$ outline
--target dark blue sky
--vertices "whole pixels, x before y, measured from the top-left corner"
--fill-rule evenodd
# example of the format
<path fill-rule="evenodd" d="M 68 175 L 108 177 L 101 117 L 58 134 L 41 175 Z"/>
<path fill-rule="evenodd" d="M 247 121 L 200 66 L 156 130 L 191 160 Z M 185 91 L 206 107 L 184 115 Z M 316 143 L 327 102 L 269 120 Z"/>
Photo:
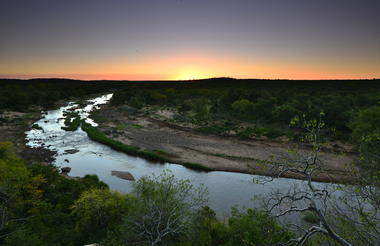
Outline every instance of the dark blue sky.
<path fill-rule="evenodd" d="M 50 76 L 93 78 L 157 79 L 219 76 L 281 78 L 347 78 L 380 77 L 380 1 L 370 0 L 361 1 L 345 0 L 249 0 L 217 0 L 213 1 L 181 0 L 130 1 L 124 0 L 51 1 L 45 0 L 1 0 L 0 5 L 0 75 L 11 77 L 21 77 Z"/>

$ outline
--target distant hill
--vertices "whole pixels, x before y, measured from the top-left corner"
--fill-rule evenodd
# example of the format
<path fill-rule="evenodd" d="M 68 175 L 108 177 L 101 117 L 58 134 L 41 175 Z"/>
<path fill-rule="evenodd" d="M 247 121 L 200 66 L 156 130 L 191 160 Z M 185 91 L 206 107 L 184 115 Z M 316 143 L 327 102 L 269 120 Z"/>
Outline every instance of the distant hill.
<path fill-rule="evenodd" d="M 355 79 L 349 80 L 345 79 L 339 80 L 299 80 L 277 79 L 240 79 L 225 77 L 219 77 L 215 78 L 200 79 L 190 80 L 140 80 L 136 81 L 130 80 L 81 80 L 62 78 L 44 78 L 22 79 L 18 79 L 0 78 L 0 82 L 7 83 L 28 83 L 32 82 L 37 83 L 63 83 L 94 82 L 98 83 L 107 82 L 118 83 L 122 82 L 135 83 L 176 83 L 180 82 L 205 83 L 232 83 L 236 86 L 236 83 L 255 83 L 278 84 L 282 84 L 286 82 L 288 85 L 297 84 L 308 84 L 312 83 L 325 84 L 330 84 L 365 83 L 365 84 L 369 83 L 371 84 L 380 82 L 380 79 L 376 78 L 372 79 Z"/>

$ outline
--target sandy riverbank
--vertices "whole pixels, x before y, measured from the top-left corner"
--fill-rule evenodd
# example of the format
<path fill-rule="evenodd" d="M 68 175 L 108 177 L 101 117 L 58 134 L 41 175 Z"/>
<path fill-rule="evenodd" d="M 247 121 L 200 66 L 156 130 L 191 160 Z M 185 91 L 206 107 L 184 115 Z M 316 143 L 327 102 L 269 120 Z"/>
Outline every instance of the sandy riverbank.
<path fill-rule="evenodd" d="M 289 155 L 289 149 L 295 149 L 294 143 L 265 140 L 240 140 L 236 138 L 219 136 L 199 133 L 189 128 L 183 127 L 147 116 L 141 115 L 131 117 L 127 113 L 107 105 L 103 107 L 97 114 L 102 115 L 102 120 L 99 124 L 99 129 L 110 137 L 126 144 L 136 146 L 146 150 L 162 151 L 166 153 L 170 153 L 170 159 L 174 162 L 182 163 L 186 162 L 197 163 L 214 170 L 235 172 L 250 173 L 271 176 L 276 175 L 275 166 L 281 157 Z M 327 148 L 319 155 L 324 165 L 324 170 L 315 174 L 314 180 L 328 182 L 352 182 L 351 164 L 357 156 L 350 151 L 343 149 L 335 149 Z M 299 152 L 305 154 L 311 150 L 306 147 L 299 149 Z M 300 178 L 296 175 L 287 173 L 284 177 L 296 178 Z"/>

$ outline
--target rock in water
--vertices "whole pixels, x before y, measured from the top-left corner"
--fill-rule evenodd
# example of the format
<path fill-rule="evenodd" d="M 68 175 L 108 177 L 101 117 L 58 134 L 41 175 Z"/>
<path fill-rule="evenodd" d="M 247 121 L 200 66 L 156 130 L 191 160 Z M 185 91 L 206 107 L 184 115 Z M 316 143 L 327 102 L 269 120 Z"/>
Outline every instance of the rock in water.
<path fill-rule="evenodd" d="M 131 181 L 134 181 L 135 179 L 131 173 L 130 172 L 120 171 L 112 171 L 111 174 L 113 176 L 115 176 L 119 178 Z"/>
<path fill-rule="evenodd" d="M 71 168 L 69 167 L 65 167 L 61 168 L 61 170 L 62 174 L 66 174 L 67 175 L 71 170 Z"/>
<path fill-rule="evenodd" d="M 69 149 L 64 151 L 65 153 L 63 154 L 74 154 L 80 151 L 76 149 Z"/>

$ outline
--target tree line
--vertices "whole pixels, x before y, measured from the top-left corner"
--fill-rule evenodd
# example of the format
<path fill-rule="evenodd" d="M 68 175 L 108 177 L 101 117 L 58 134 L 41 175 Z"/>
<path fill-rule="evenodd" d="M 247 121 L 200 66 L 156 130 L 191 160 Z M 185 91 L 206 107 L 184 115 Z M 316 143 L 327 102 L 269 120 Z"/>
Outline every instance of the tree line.
<path fill-rule="evenodd" d="M 289 121 L 293 116 L 305 114 L 312 118 L 317 118 L 320 112 L 325 112 L 324 120 L 330 129 L 328 136 L 333 140 L 349 141 L 354 127 L 352 123 L 361 111 L 379 105 L 380 97 L 380 84 L 377 80 L 349 81 L 295 81 L 212 79 L 191 82 L 175 83 L 136 83 L 115 92 L 111 101 L 113 105 L 127 104 L 135 108 L 142 108 L 148 106 L 166 107 L 175 109 L 178 113 L 174 117 L 179 121 L 187 121 L 199 125 L 199 130 L 219 134 L 233 129 L 237 122 L 249 122 L 255 124 L 255 127 L 246 127 L 237 134 L 242 138 L 254 135 L 259 136 L 263 135 L 272 138 L 280 136 L 286 136 L 297 141 L 300 137 L 294 130 L 289 128 Z"/>

